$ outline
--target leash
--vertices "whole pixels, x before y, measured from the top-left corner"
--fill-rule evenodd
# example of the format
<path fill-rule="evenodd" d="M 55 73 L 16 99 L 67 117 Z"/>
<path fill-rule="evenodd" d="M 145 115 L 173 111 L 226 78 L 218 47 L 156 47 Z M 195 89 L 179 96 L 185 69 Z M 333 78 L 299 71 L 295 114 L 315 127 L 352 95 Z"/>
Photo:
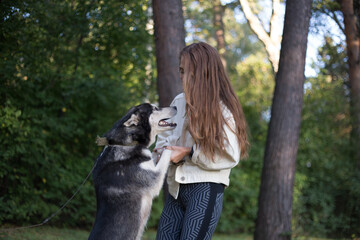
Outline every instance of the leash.
<path fill-rule="evenodd" d="M 72 196 L 55 212 L 45 219 L 40 223 L 32 225 L 20 227 L 10 228 L 2 228 L 1 227 L 0 232 L 14 231 L 17 230 L 28 229 L 42 226 L 49 222 L 49 221 L 60 213 L 70 202 L 75 197 L 86 182 L 91 175 L 98 161 L 102 155 L 105 149 L 104 149 L 100 155 L 96 160 L 92 168 L 87 176 Z"/>

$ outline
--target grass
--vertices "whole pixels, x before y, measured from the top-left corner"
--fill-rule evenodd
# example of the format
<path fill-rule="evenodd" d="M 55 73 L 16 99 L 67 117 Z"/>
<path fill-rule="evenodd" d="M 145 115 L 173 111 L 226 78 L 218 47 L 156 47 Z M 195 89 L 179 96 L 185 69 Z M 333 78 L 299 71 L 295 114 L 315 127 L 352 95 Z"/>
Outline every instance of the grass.
<path fill-rule="evenodd" d="M 42 227 L 33 228 L 13 231 L 5 232 L 0 232 L 0 240 L 87 240 L 90 232 L 90 230 L 73 229 L 42 226 Z M 211 240 L 253 240 L 253 235 L 239 234 L 229 235 L 223 234 L 215 234 Z M 156 231 L 152 229 L 147 229 L 144 234 L 142 240 L 154 240 L 156 236 Z M 301 237 L 293 237 L 294 240 L 327 240 L 323 238 Z"/>
<path fill-rule="evenodd" d="M 87 240 L 89 235 L 90 231 L 77 229 L 58 228 L 50 227 L 46 227 L 42 226 L 42 227 L 26 229 L 6 232 L 0 232 L 0 240 Z M 253 236 L 247 235 L 230 235 L 218 234 L 213 237 L 213 240 L 251 240 Z M 156 235 L 156 231 L 149 228 L 144 234 L 142 240 L 154 240 Z"/>
<path fill-rule="evenodd" d="M 81 239 L 87 240 L 88 238 L 89 232 L 84 230 L 72 229 L 65 229 L 49 227 L 37 227 L 39 228 L 34 228 L 4 232 L 0 232 L 0 239 L 3 240 L 83 240 Z"/>

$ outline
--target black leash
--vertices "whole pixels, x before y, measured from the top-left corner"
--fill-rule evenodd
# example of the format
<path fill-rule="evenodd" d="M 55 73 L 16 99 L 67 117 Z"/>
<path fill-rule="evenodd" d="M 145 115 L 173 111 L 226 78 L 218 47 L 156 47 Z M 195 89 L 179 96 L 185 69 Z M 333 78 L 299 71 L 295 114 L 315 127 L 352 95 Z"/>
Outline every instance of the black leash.
<path fill-rule="evenodd" d="M 0 232 L 13 231 L 17 230 L 33 228 L 42 226 L 43 225 L 50 221 L 50 220 L 61 212 L 68 204 L 78 193 L 83 186 L 91 175 L 98 161 L 98 160 L 102 155 L 105 149 L 103 151 L 97 159 L 94 164 L 92 168 L 87 176 L 75 192 L 59 209 L 47 218 L 40 223 L 28 226 L 19 227 L 11 228 L 2 228 L 1 227 Z"/>

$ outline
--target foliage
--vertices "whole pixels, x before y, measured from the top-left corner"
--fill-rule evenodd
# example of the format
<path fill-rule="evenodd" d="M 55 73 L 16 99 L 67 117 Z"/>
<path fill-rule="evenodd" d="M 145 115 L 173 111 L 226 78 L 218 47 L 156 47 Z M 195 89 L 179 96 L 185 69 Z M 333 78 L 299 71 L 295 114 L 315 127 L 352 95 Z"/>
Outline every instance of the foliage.
<path fill-rule="evenodd" d="M 346 146 L 348 138 L 346 118 L 346 109 L 342 108 L 341 95 L 335 93 L 341 90 L 341 83 L 328 84 L 324 79 L 317 78 L 316 80 L 309 80 L 312 84 L 312 88 L 307 90 L 305 98 L 306 103 L 304 108 L 301 139 L 298 160 L 298 167 L 296 188 L 298 192 L 298 198 L 295 196 L 297 203 L 294 208 L 295 214 L 299 214 L 299 226 L 306 225 L 305 229 L 311 233 L 311 228 L 318 228 L 315 232 L 325 234 L 327 230 L 323 222 L 330 221 L 328 227 L 336 227 L 335 218 L 329 219 L 330 215 L 335 209 L 335 196 L 336 189 L 340 187 L 338 181 L 332 180 L 341 178 L 345 180 L 343 175 L 347 171 L 336 171 L 340 166 L 344 167 L 348 159 Z M 335 142 L 334 135 L 339 135 Z M 300 208 L 297 204 L 304 204 Z M 341 137 L 344 141 L 338 141 Z M 334 107 L 338 107 L 338 112 Z M 342 158 L 342 162 L 337 160 Z M 325 106 L 332 106 L 327 108 Z"/>
<path fill-rule="evenodd" d="M 324 36 L 324 45 L 319 48 L 319 53 L 318 57 L 319 61 L 319 74 L 324 75 L 331 78 L 330 81 L 335 82 L 339 81 L 344 83 L 346 88 L 349 89 L 348 69 L 348 65 L 343 62 L 347 58 L 346 53 L 346 47 L 344 42 L 336 43 L 334 41 L 330 36 Z M 346 93 L 342 94 L 343 95 Z"/>
<path fill-rule="evenodd" d="M 344 26 L 343 17 L 340 10 L 341 6 L 340 5 L 340 1 L 334 0 L 314 0 L 312 10 L 312 19 L 310 23 L 310 32 L 323 32 L 333 36 L 334 37 L 340 37 L 338 36 L 334 36 L 334 25 L 329 23 L 329 19 L 332 19 L 337 25 L 342 32 L 344 32 Z"/>
<path fill-rule="evenodd" d="M 54 212 L 69 198 L 89 172 L 94 160 L 101 149 L 97 148 L 94 143 L 95 135 L 100 135 L 125 113 L 130 106 L 154 97 L 149 94 L 149 90 L 154 88 L 153 76 L 148 69 L 152 63 L 151 36 L 146 29 L 149 18 L 147 11 L 147 1 L 43 1 L 1 1 L 1 44 L 0 51 L 1 59 L 0 114 L 1 130 L 0 141 L 2 146 L 0 153 L 0 222 L 7 222 L 17 224 L 35 224 L 48 217 Z M 91 226 L 95 212 L 95 198 L 92 183 L 88 181 L 78 195 L 61 214 L 62 221 L 57 217 L 53 223 L 74 226 Z"/>
<path fill-rule="evenodd" d="M 242 22 L 239 22 L 236 17 L 239 13 L 239 4 L 235 1 L 224 6 L 224 14 L 223 18 L 225 35 L 226 48 L 230 50 L 225 52 L 229 76 L 230 74 L 234 79 L 238 77 L 237 69 L 241 61 L 253 54 L 260 52 L 265 53 L 263 46 L 257 39 L 256 35 L 251 31 L 246 21 Z M 215 33 L 215 29 L 213 26 L 213 16 L 212 1 L 185 0 L 184 5 L 185 10 L 184 13 L 186 33 L 186 40 L 188 44 L 199 41 L 204 41 L 215 47 L 216 46 Z"/>
<path fill-rule="evenodd" d="M 185 9 L 184 14 L 186 33 L 186 42 L 192 41 L 190 42 L 204 41 L 208 43 L 213 46 L 217 45 L 216 44 L 216 40 L 212 37 L 215 33 L 215 29 L 213 27 L 213 17 L 212 2 L 207 1 L 187 0 L 183 2 L 184 8 Z"/>
<path fill-rule="evenodd" d="M 295 231 L 308 234 L 326 235 L 332 237 L 352 237 L 360 235 L 359 215 L 360 216 L 358 203 L 360 199 L 359 183 L 359 171 L 356 167 L 356 163 L 351 159 L 350 138 L 351 126 L 349 120 L 349 106 L 348 89 L 344 77 L 344 66 L 338 63 L 330 64 L 344 52 L 334 52 L 335 46 L 329 41 L 320 50 L 322 61 L 326 65 L 317 78 L 308 79 L 306 86 L 309 86 L 305 93 L 302 128 L 299 149 L 294 199 L 294 218 Z"/>

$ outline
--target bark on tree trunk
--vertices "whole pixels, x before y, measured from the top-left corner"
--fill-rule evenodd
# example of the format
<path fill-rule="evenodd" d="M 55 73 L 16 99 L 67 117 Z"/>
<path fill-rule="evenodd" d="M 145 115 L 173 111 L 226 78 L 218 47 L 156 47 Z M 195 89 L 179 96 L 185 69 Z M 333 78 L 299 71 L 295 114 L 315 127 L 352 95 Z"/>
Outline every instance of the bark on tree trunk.
<path fill-rule="evenodd" d="M 341 0 L 341 10 L 344 17 L 345 33 L 347 46 L 347 50 L 349 69 L 350 95 L 351 93 L 351 111 L 352 127 L 351 140 L 352 148 L 354 152 L 354 157 L 360 170 L 360 107 L 360 53 L 359 55 L 360 47 L 360 32 L 359 25 L 357 25 L 357 21 L 359 24 L 359 16 L 355 15 L 355 5 L 353 0 Z M 360 9 L 356 9 L 359 11 Z"/>
<path fill-rule="evenodd" d="M 158 78 L 157 83 L 157 87 L 159 98 L 159 106 L 164 107 L 169 106 L 174 97 L 183 91 L 179 73 L 179 53 L 185 46 L 185 34 L 184 21 L 182 7 L 182 0 L 168 0 L 164 1 L 158 0 L 152 0 L 154 25 L 154 32 L 156 52 L 157 72 Z M 164 181 L 163 191 L 164 201 L 165 202 L 168 192 L 167 182 Z"/>
<path fill-rule="evenodd" d="M 217 49 L 220 55 L 223 64 L 226 70 L 226 58 L 225 60 L 226 44 L 225 39 L 223 18 L 224 10 L 220 0 L 214 0 L 213 7 L 214 21 L 213 19 L 215 31 L 215 37 L 217 44 Z"/>
<path fill-rule="evenodd" d="M 179 75 L 179 54 L 181 50 L 185 45 L 185 33 L 182 6 L 182 0 L 169 0 L 165 1 L 157 0 L 152 0 L 154 24 L 154 33 L 156 49 L 156 55 L 158 79 L 157 86 L 159 97 L 159 107 L 169 106 L 174 97 L 182 91 L 182 86 Z"/>
<path fill-rule="evenodd" d="M 254 238 L 256 240 L 279 240 L 291 239 L 292 197 L 299 135 L 301 119 L 301 114 L 303 99 L 303 92 L 305 61 L 309 24 L 312 0 L 287 0 L 282 44 L 280 56 L 279 68 L 276 78 L 276 85 L 274 95 L 264 160 L 264 164 L 262 172 L 259 201 L 259 207 Z"/>

